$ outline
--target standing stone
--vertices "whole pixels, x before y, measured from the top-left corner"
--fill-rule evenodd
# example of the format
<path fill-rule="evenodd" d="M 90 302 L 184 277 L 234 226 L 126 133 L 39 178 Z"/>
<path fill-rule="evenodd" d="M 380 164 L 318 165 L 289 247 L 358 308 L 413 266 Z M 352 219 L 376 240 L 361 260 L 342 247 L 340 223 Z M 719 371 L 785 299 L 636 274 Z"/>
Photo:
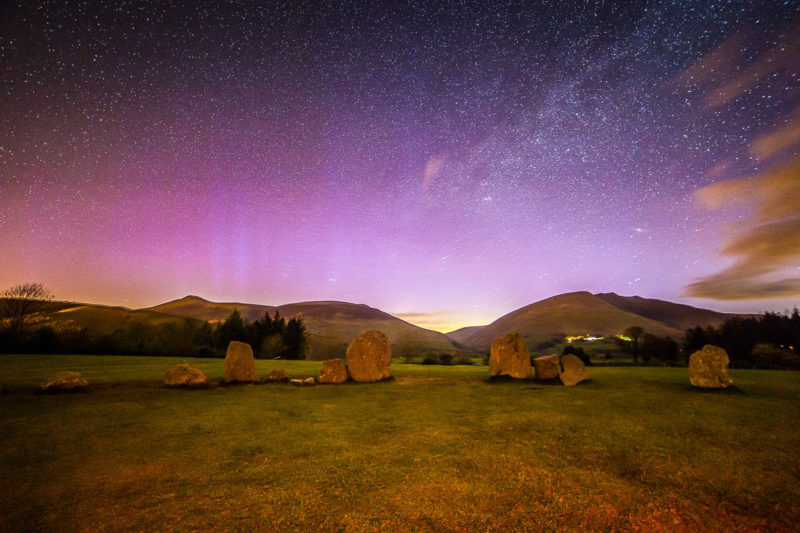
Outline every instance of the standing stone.
<path fill-rule="evenodd" d="M 587 378 L 586 368 L 582 360 L 573 354 L 566 354 L 561 357 L 561 362 L 562 370 L 560 376 L 559 376 L 563 384 L 567 386 L 573 386 Z"/>
<path fill-rule="evenodd" d="M 166 371 L 164 380 L 167 387 L 187 387 L 191 388 L 198 387 L 204 387 L 208 385 L 208 380 L 202 371 L 186 363 L 182 363 L 173 367 Z"/>
<path fill-rule="evenodd" d="M 254 357 L 252 349 L 249 344 L 237 341 L 230 341 L 224 362 L 223 373 L 223 382 L 256 382 L 258 379 L 256 374 Z"/>
<path fill-rule="evenodd" d="M 89 385 L 80 373 L 72 371 L 61 371 L 52 375 L 40 385 L 40 390 L 44 392 L 67 392 L 84 390 Z"/>
<path fill-rule="evenodd" d="M 533 364 L 535 371 L 536 378 L 543 380 L 548 380 L 558 378 L 560 374 L 560 368 L 559 359 L 557 354 L 548 355 L 539 357 L 533 359 Z"/>
<path fill-rule="evenodd" d="M 701 350 L 697 351 L 690 356 L 688 371 L 691 384 L 696 387 L 707 388 L 726 388 L 734 383 L 728 372 L 729 358 L 725 350 L 719 347 L 711 345 L 705 345 Z"/>
<path fill-rule="evenodd" d="M 345 361 L 341 358 L 340 358 L 323 361 L 321 371 L 318 378 L 318 383 L 333 384 L 339 384 L 348 380 L 348 370 Z"/>
<path fill-rule="evenodd" d="M 528 350 L 524 342 L 518 333 L 514 332 L 494 340 L 491 345 L 489 362 L 490 370 L 490 376 L 494 376 L 507 375 L 513 378 L 523 379 L 532 378 L 532 369 Z"/>
<path fill-rule="evenodd" d="M 289 376 L 287 372 L 283 369 L 274 369 L 262 379 L 262 383 L 287 383 L 289 380 Z"/>
<path fill-rule="evenodd" d="M 353 380 L 357 382 L 372 382 L 390 377 L 391 351 L 389 339 L 384 333 L 373 330 L 369 330 L 359 335 L 352 340 L 346 351 L 346 357 L 347 367 Z"/>

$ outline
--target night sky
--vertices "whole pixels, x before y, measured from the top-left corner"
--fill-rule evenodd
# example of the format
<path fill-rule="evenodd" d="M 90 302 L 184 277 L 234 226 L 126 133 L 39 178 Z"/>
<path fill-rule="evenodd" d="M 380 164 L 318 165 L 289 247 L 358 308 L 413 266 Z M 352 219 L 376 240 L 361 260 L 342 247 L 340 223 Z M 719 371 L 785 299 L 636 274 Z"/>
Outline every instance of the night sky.
<path fill-rule="evenodd" d="M 60 299 L 141 307 L 192 294 L 212 299 L 273 304 L 326 299 L 364 303 L 439 329 L 486 323 L 525 304 L 564 292 L 582 290 L 667 299 L 722 310 L 752 312 L 790 308 L 800 302 L 800 2 L 540 2 L 478 2 L 382 4 L 268 2 L 269 7 L 238 3 L 114 2 L 5 2 L 0 14 L 0 290 L 29 280 L 42 282 Z"/>

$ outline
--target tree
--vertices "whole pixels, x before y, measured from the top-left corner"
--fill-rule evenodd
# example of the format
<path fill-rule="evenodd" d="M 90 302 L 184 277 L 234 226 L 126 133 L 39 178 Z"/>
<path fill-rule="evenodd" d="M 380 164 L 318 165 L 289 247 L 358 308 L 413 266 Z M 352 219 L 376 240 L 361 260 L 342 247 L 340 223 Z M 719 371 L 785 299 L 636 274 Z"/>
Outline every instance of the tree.
<path fill-rule="evenodd" d="M 8 321 L 8 327 L 9 339 L 12 346 L 18 345 L 26 334 L 27 329 L 35 314 L 45 309 L 49 301 L 53 300 L 53 295 L 40 283 L 27 283 L 14 286 L 0 294 L 0 319 L 4 322 Z"/>
<path fill-rule="evenodd" d="M 630 339 L 630 344 L 635 364 L 638 363 L 639 347 L 639 342 L 644 333 L 644 329 L 639 326 L 632 326 L 625 329 L 624 336 Z"/>
<path fill-rule="evenodd" d="M 283 337 L 286 347 L 286 359 L 305 359 L 307 343 L 306 334 L 306 329 L 302 320 L 297 318 L 293 318 L 288 321 Z"/>
<path fill-rule="evenodd" d="M 230 341 L 236 341 L 247 342 L 246 326 L 246 322 L 242 317 L 237 308 L 234 309 L 224 322 L 220 324 L 217 331 L 220 347 L 226 348 Z"/>

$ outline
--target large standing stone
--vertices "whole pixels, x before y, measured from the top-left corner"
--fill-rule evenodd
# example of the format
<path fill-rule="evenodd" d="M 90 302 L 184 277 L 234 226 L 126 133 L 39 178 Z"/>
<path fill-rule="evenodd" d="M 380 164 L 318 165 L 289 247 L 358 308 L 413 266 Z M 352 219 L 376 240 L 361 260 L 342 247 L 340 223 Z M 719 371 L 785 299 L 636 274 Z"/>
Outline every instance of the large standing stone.
<path fill-rule="evenodd" d="M 561 362 L 562 370 L 559 376 L 563 384 L 567 386 L 573 386 L 589 377 L 587 376 L 585 365 L 582 360 L 573 354 L 566 354 L 561 357 Z"/>
<path fill-rule="evenodd" d="M 374 382 L 390 376 L 391 350 L 389 339 L 384 333 L 374 330 L 369 330 L 359 335 L 352 340 L 346 351 L 347 366 L 352 379 L 357 382 Z"/>
<path fill-rule="evenodd" d="M 66 392 L 83 390 L 89 385 L 80 373 L 72 371 L 61 371 L 52 375 L 40 384 L 40 390 L 44 392 Z"/>
<path fill-rule="evenodd" d="M 539 357 L 532 359 L 536 377 L 542 380 L 546 380 L 558 378 L 560 374 L 560 369 L 559 358 L 557 354 L 548 355 Z"/>
<path fill-rule="evenodd" d="M 719 347 L 711 345 L 705 345 L 701 350 L 697 351 L 690 356 L 688 369 L 690 382 L 693 386 L 705 388 L 726 388 L 734 383 L 728 372 L 729 358 L 725 350 Z"/>
<path fill-rule="evenodd" d="M 186 387 L 191 388 L 200 387 L 204 387 L 208 385 L 208 381 L 203 372 L 187 363 L 182 363 L 171 368 L 166 371 L 164 380 L 166 386 L 173 387 Z"/>
<path fill-rule="evenodd" d="M 318 378 L 318 383 L 333 384 L 339 384 L 348 380 L 348 370 L 345 361 L 341 358 L 340 358 L 323 361 L 321 371 Z"/>
<path fill-rule="evenodd" d="M 524 379 L 532 377 L 532 370 L 529 352 L 524 342 L 518 333 L 514 332 L 494 340 L 491 345 L 489 362 L 490 370 L 490 376 L 496 376 L 507 375 L 513 378 Z"/>
<path fill-rule="evenodd" d="M 274 369 L 262 379 L 262 383 L 287 383 L 289 380 L 289 376 L 287 372 L 283 369 Z"/>
<path fill-rule="evenodd" d="M 249 344 L 237 341 L 230 341 L 224 362 L 223 373 L 223 382 L 256 382 L 258 379 L 256 374 L 254 357 L 252 349 Z"/>

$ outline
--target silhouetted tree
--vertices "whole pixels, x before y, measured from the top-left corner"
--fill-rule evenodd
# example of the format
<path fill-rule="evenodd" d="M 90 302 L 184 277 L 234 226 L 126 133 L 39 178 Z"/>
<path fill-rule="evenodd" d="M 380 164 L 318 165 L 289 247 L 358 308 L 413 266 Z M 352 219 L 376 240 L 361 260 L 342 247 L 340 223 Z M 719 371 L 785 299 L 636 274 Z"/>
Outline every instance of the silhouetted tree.
<path fill-rule="evenodd" d="M 644 333 L 644 329 L 639 326 L 632 326 L 627 328 L 624 332 L 624 336 L 630 338 L 630 346 L 635 364 L 638 363 L 638 358 L 640 347 L 640 339 Z"/>
<path fill-rule="evenodd" d="M 0 320 L 6 324 L 8 342 L 13 347 L 20 346 L 27 332 L 34 315 L 47 307 L 47 303 L 54 298 L 42 283 L 27 283 L 14 286 L 0 294 Z"/>
<path fill-rule="evenodd" d="M 283 337 L 286 347 L 286 353 L 285 357 L 288 359 L 305 359 L 307 342 L 306 335 L 306 329 L 301 319 L 293 318 L 288 321 Z"/>
<path fill-rule="evenodd" d="M 228 345 L 230 341 L 236 341 L 247 342 L 248 340 L 245 327 L 246 323 L 237 308 L 234 309 L 224 322 L 217 327 L 217 335 L 219 346 L 224 349 Z"/>

